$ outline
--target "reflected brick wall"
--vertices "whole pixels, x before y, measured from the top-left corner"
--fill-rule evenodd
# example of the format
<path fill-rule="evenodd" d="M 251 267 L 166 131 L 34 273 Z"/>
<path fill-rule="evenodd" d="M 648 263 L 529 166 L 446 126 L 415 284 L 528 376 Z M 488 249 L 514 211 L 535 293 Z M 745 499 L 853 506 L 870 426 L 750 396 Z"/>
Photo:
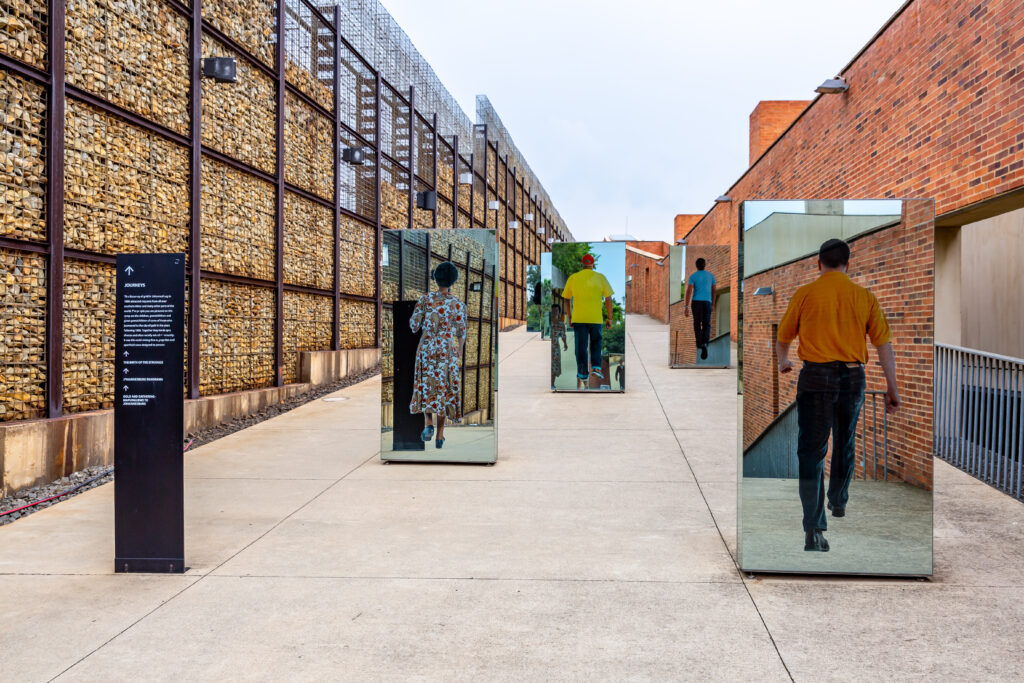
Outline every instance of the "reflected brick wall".
<path fill-rule="evenodd" d="M 692 317 L 685 317 L 685 294 L 682 294 L 679 301 L 670 306 L 670 363 L 674 365 L 696 364 L 697 354 Z M 733 272 L 729 246 L 712 246 L 690 245 L 685 249 L 686 257 L 685 272 L 688 276 L 696 270 L 696 260 L 703 257 L 706 262 L 706 269 L 716 277 L 716 286 L 720 291 L 729 287 Z M 710 339 L 714 339 L 722 333 L 718 328 L 717 315 L 713 312 L 712 317 Z M 681 291 L 685 292 L 685 279 L 681 284 Z M 672 263 L 671 267 L 675 268 L 679 265 Z"/>
<path fill-rule="evenodd" d="M 897 384 L 902 403 L 898 413 L 888 418 L 890 480 L 894 477 L 930 489 L 933 417 L 932 390 L 933 382 L 934 228 L 929 201 L 905 202 L 902 224 L 851 240 L 850 277 L 854 282 L 871 290 L 881 305 L 891 329 L 897 369 Z M 744 283 L 743 378 L 743 444 L 746 449 L 780 412 L 795 401 L 799 367 L 797 340 L 790 351 L 796 366 L 793 373 L 778 376 L 774 351 L 774 331 L 796 289 L 818 278 L 817 255 L 751 276 Z M 868 343 L 869 357 L 866 369 L 867 390 L 885 391 L 885 383 L 874 348 Z M 762 286 L 775 288 L 775 296 L 752 296 L 753 291 Z M 878 466 L 881 477 L 882 453 L 879 438 Z M 858 437 L 858 459 L 863 448 Z M 864 408 L 870 414 L 870 398 Z M 871 457 L 870 440 L 866 452 Z M 878 415 L 879 430 L 883 416 Z"/>

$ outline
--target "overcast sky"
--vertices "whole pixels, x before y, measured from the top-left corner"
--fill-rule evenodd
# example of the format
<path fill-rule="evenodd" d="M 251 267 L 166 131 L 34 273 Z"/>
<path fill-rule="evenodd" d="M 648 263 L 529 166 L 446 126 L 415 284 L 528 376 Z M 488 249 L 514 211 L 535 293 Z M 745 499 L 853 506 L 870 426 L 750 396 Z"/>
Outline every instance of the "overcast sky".
<path fill-rule="evenodd" d="M 638 238 L 671 241 L 674 215 L 681 213 L 704 213 L 747 167 L 749 115 L 760 99 L 813 99 L 815 86 L 838 72 L 902 4 L 901 0 L 725 0 L 714 1 L 598 0 L 381 0 L 473 120 L 476 93 L 486 93 L 577 239 L 592 240 L 627 231 Z"/>

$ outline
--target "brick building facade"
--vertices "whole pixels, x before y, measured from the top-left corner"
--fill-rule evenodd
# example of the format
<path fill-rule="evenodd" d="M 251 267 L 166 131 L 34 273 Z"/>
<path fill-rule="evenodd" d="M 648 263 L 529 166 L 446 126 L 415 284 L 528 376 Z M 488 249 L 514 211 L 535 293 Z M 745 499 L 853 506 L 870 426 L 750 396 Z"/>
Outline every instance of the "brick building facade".
<path fill-rule="evenodd" d="M 741 201 L 749 199 L 801 199 L 934 197 L 937 227 L 959 226 L 1024 206 L 1024 69 L 1019 58 L 1024 48 L 1024 6 L 1017 0 L 910 0 L 841 72 L 850 88 L 845 94 L 821 95 L 812 101 L 777 141 L 767 148 L 726 192 L 731 201 L 715 204 L 685 236 L 692 243 L 737 245 L 741 234 Z M 733 289 L 733 315 L 735 324 L 737 287 Z"/>
<path fill-rule="evenodd" d="M 901 223 L 851 239 L 851 264 L 849 275 L 854 282 L 873 291 L 890 325 L 902 405 L 896 414 L 887 418 L 889 455 L 887 465 L 890 479 L 896 478 L 924 488 L 931 487 L 933 402 L 934 266 L 934 224 L 930 200 L 905 201 Z M 743 324 L 743 445 L 746 449 L 777 416 L 795 401 L 797 372 L 779 375 L 774 347 L 777 326 L 797 288 L 818 278 L 816 254 L 744 278 Z M 866 369 L 867 391 L 884 391 L 886 385 L 871 345 Z M 757 296 L 753 294 L 760 286 L 774 289 L 773 296 Z M 797 362 L 799 341 L 791 347 L 790 357 Z M 884 459 L 879 447 L 877 468 L 880 473 Z M 864 412 L 871 413 L 871 397 L 866 400 Z M 869 441 L 866 450 L 869 459 L 873 451 Z M 863 451 L 858 434 L 858 458 Z M 882 425 L 882 415 L 877 415 L 878 425 Z M 858 461 L 858 477 L 863 469 Z"/>
<path fill-rule="evenodd" d="M 668 322 L 668 256 L 670 245 L 659 241 L 628 241 L 626 245 L 626 274 L 627 282 L 626 313 L 646 314 L 662 322 Z"/>

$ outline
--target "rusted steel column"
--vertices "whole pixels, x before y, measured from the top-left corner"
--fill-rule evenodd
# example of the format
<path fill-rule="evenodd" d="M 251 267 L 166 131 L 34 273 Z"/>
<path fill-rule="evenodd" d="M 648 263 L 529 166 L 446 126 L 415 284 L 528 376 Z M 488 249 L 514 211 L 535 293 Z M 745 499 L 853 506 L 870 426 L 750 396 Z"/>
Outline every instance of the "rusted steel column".
<path fill-rule="evenodd" d="M 63 294 L 64 272 L 64 155 L 65 133 L 65 0 L 50 0 L 48 50 L 50 71 L 47 104 L 47 187 L 46 192 L 48 276 L 47 307 L 47 416 L 53 418 L 62 416 L 63 372 Z"/>
<path fill-rule="evenodd" d="M 275 324 L 275 369 L 274 386 L 283 386 L 283 327 L 284 305 L 283 269 L 284 229 L 285 155 L 284 135 L 285 121 L 285 95 L 286 91 L 284 38 L 285 12 L 286 3 L 279 0 L 277 4 L 276 51 L 277 116 L 276 123 L 276 158 L 275 237 L 275 269 L 276 291 Z"/>
<path fill-rule="evenodd" d="M 202 62 L 201 45 L 202 29 L 201 0 L 193 0 L 191 11 L 190 47 L 191 58 L 190 97 L 191 116 L 189 141 L 190 145 L 190 193 L 189 278 L 188 353 L 187 368 L 188 398 L 199 399 L 200 371 L 200 305 L 201 283 L 201 173 L 202 166 L 201 115 L 201 96 Z"/>

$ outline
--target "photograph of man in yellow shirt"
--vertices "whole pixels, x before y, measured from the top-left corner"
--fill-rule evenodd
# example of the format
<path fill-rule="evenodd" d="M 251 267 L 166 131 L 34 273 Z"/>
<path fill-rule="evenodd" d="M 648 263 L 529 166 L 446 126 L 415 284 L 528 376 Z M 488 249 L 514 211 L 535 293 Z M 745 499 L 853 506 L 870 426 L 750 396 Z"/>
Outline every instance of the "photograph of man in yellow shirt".
<path fill-rule="evenodd" d="M 851 247 L 841 239 L 829 239 L 820 246 L 818 262 L 820 277 L 796 290 L 778 327 L 776 346 L 779 374 L 791 373 L 795 365 L 789 357 L 791 343 L 799 337 L 798 356 L 804 362 L 798 378 L 796 404 L 798 428 L 799 495 L 802 503 L 806 551 L 828 552 L 829 545 L 822 532 L 826 530 L 826 504 L 833 517 L 844 517 L 856 463 L 855 442 L 856 430 L 865 394 L 865 364 L 868 358 L 866 336 L 875 347 L 886 382 L 885 408 L 888 413 L 894 413 L 901 403 L 896 385 L 895 362 L 889 327 L 877 299 L 870 291 L 853 283 L 847 275 Z M 824 463 L 830 435 L 833 439 L 829 482 L 827 492 L 824 483 Z"/>
<path fill-rule="evenodd" d="M 570 323 L 574 332 L 578 382 L 586 382 L 591 374 L 603 380 L 601 357 L 602 343 L 602 323 L 611 330 L 613 318 L 613 289 L 605 276 L 594 269 L 595 261 L 593 254 L 587 253 L 581 257 L 582 269 L 568 277 L 561 296 L 566 300 Z M 602 321 L 602 301 L 606 312 L 606 318 Z"/>

